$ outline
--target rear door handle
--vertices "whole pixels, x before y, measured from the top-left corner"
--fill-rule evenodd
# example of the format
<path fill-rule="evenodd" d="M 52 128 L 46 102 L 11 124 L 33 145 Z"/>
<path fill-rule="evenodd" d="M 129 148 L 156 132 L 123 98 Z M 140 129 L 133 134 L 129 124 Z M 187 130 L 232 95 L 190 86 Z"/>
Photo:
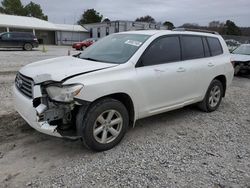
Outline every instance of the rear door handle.
<path fill-rule="evenodd" d="M 208 67 L 214 67 L 215 66 L 211 61 L 209 64 L 208 62 Z"/>
<path fill-rule="evenodd" d="M 182 67 L 179 67 L 177 70 L 177 72 L 186 72 L 186 69 Z"/>

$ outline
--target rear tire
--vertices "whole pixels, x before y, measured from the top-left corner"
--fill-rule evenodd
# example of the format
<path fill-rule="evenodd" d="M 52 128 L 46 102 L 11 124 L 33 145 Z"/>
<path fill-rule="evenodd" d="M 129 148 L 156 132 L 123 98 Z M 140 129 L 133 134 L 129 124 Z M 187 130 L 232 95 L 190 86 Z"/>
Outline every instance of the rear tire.
<path fill-rule="evenodd" d="M 212 81 L 206 93 L 205 97 L 202 102 L 198 103 L 198 106 L 202 111 L 207 112 L 212 112 L 216 110 L 219 106 L 221 102 L 224 91 L 222 83 L 218 80 L 216 79 Z"/>
<path fill-rule="evenodd" d="M 111 149 L 115 146 L 121 141 L 125 134 L 127 130 L 129 123 L 129 117 L 128 112 L 125 106 L 119 101 L 110 98 L 107 98 L 97 101 L 90 105 L 90 106 L 86 111 L 86 107 L 80 108 L 76 119 L 76 125 L 78 134 L 82 137 L 83 144 L 89 148 L 95 151 L 103 151 Z"/>
<path fill-rule="evenodd" d="M 23 47 L 24 50 L 27 51 L 31 51 L 33 47 L 32 44 L 28 43 L 25 43 Z"/>

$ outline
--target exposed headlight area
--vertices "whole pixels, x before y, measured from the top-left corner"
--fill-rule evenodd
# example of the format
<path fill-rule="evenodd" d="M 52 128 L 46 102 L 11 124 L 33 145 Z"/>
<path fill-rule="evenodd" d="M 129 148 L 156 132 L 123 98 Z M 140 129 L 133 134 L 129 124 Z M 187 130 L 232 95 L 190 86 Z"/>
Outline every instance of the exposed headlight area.
<path fill-rule="evenodd" d="M 75 124 L 74 126 L 75 111 L 77 108 L 78 103 L 74 101 L 74 97 L 80 93 L 84 86 L 80 84 L 63 85 L 62 83 L 52 82 L 44 82 L 39 86 L 34 89 L 34 93 L 39 95 L 35 95 L 33 101 L 33 107 L 35 108 L 37 116 L 37 120 L 42 126 L 45 129 L 52 132 L 56 131 L 62 135 L 67 136 L 70 134 L 71 136 L 75 135 Z M 39 91 L 35 91 L 36 89 Z M 40 90 L 40 95 L 39 93 Z"/>
<path fill-rule="evenodd" d="M 60 102 L 64 102 L 68 103 L 73 101 L 75 96 L 77 96 L 83 88 L 83 85 L 79 84 L 74 84 L 76 85 L 65 85 L 61 86 L 53 85 L 47 87 L 46 90 L 48 95 L 52 100 Z"/>

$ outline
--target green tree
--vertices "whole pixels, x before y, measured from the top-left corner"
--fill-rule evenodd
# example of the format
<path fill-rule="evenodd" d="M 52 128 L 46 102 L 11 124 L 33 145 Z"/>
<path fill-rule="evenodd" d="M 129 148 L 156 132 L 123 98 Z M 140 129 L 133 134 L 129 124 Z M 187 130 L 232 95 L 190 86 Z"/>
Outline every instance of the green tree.
<path fill-rule="evenodd" d="M 0 12 L 5 14 L 16 15 L 25 16 L 26 13 L 24 8 L 20 0 L 3 0 L 1 3 L 2 6 L 0 8 Z"/>
<path fill-rule="evenodd" d="M 135 21 L 137 22 L 141 22 L 154 23 L 156 22 L 154 18 L 149 15 L 142 17 L 136 19 Z"/>
<path fill-rule="evenodd" d="M 45 20 L 48 20 L 48 16 L 44 15 L 40 5 L 33 2 L 32 1 L 24 7 L 20 0 L 4 0 L 1 2 L 2 6 L 0 6 L 0 13 L 2 13 L 11 15 L 26 16 L 30 16 Z"/>
<path fill-rule="evenodd" d="M 102 21 L 103 16 L 98 12 L 94 9 L 89 9 L 85 11 L 84 12 L 81 17 L 81 18 L 77 23 L 81 25 L 85 24 L 94 23 L 98 23 Z"/>
<path fill-rule="evenodd" d="M 175 28 L 174 24 L 172 22 L 168 21 L 164 22 L 163 25 L 167 27 L 167 28 L 171 30 Z"/>
<path fill-rule="evenodd" d="M 34 17 L 45 20 L 47 21 L 48 20 L 48 16 L 46 14 L 45 16 L 42 10 L 40 5 L 35 3 L 31 1 L 30 3 L 26 5 L 24 9 L 25 9 L 27 17 L 28 16 Z"/>
<path fill-rule="evenodd" d="M 227 20 L 225 26 L 224 24 L 223 34 L 228 35 L 241 35 L 241 31 L 240 29 L 233 21 Z"/>

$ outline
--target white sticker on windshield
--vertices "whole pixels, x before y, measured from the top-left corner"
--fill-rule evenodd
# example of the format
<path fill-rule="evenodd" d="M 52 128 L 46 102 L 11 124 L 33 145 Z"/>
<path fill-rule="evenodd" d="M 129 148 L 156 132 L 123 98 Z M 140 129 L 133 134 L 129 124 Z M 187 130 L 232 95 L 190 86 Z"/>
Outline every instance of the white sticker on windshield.
<path fill-rule="evenodd" d="M 132 40 L 128 40 L 124 43 L 127 44 L 132 45 L 138 47 L 143 43 L 141 42 Z"/>

